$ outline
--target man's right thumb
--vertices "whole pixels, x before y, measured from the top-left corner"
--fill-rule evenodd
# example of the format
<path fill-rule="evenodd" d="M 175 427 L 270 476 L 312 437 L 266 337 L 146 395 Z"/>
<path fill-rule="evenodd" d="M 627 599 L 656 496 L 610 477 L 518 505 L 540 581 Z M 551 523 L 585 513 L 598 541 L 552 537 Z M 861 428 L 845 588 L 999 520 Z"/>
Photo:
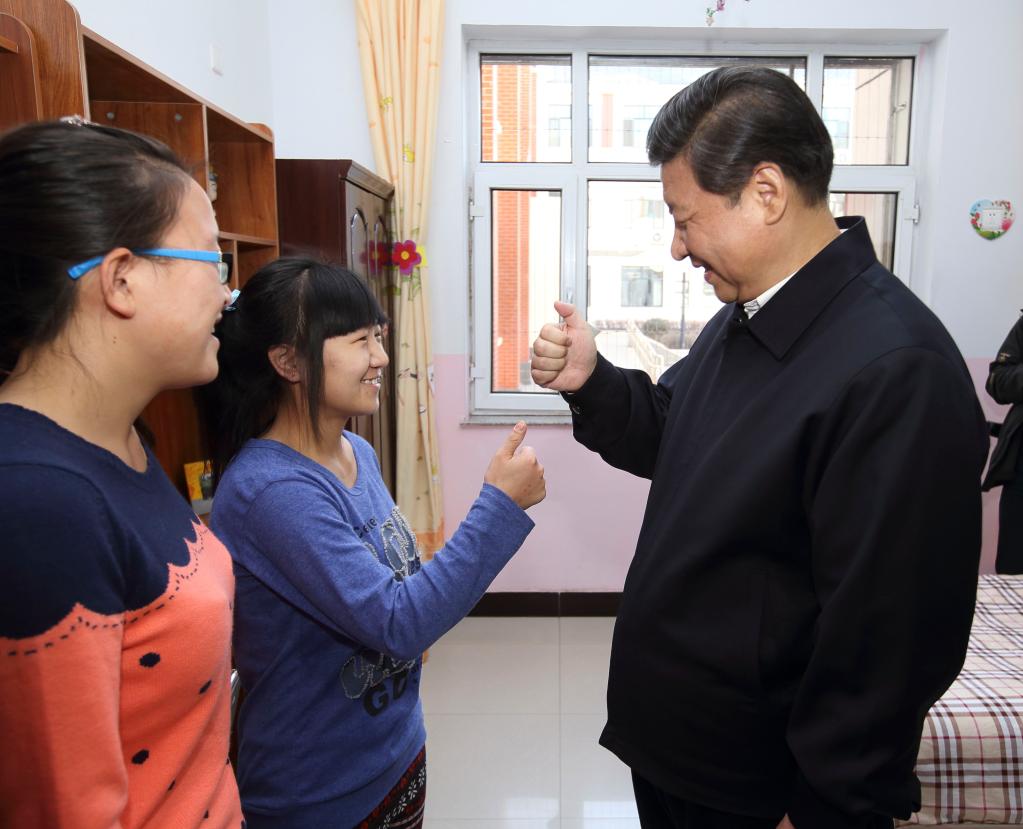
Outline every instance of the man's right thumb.
<path fill-rule="evenodd" d="M 562 317 L 567 327 L 572 328 L 578 327 L 582 321 L 580 317 L 575 316 L 576 310 L 574 304 L 559 301 L 555 301 L 554 304 L 555 311 Z"/>

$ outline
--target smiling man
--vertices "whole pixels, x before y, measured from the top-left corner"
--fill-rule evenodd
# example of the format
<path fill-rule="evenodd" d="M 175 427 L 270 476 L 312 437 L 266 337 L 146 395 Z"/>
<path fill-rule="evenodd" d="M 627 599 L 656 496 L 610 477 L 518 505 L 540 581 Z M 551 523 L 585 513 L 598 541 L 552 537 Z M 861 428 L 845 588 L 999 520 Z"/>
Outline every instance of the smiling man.
<path fill-rule="evenodd" d="M 618 468 L 652 479 L 649 500 L 615 628 L 608 689 L 608 722 L 600 741 L 631 767 L 641 823 L 656 829 L 878 829 L 919 808 L 919 784 L 913 770 L 925 713 L 962 666 L 972 617 L 980 543 L 979 477 L 989 447 L 983 417 L 964 361 L 940 321 L 877 260 L 863 218 L 832 219 L 826 203 L 834 156 L 828 132 L 807 96 L 788 78 L 770 69 L 731 67 L 708 73 L 672 98 L 654 119 L 646 144 L 651 162 L 660 165 L 665 200 L 676 222 L 671 255 L 699 266 L 725 306 L 704 328 L 689 354 L 653 384 L 644 372 L 618 369 L 598 355 L 590 328 L 571 305 L 555 304 L 565 322 L 545 326 L 534 345 L 533 379 L 569 399 L 576 439 Z"/>

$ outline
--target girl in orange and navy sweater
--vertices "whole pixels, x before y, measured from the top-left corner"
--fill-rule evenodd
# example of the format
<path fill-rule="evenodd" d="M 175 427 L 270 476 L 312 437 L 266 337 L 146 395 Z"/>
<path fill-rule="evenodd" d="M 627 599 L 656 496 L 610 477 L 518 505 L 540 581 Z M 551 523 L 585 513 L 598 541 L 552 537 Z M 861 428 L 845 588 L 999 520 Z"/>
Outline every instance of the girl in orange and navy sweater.
<path fill-rule="evenodd" d="M 230 646 L 234 584 L 228 553 L 181 499 L 132 424 L 159 391 L 209 382 L 216 374 L 218 341 L 210 334 L 229 297 L 213 211 L 205 194 L 167 147 L 146 137 L 74 119 L 23 126 L 0 138 L 0 519 L 5 538 L 0 550 L 0 797 L 0 825 L 23 827 L 244 827 L 237 790 L 228 758 Z"/>

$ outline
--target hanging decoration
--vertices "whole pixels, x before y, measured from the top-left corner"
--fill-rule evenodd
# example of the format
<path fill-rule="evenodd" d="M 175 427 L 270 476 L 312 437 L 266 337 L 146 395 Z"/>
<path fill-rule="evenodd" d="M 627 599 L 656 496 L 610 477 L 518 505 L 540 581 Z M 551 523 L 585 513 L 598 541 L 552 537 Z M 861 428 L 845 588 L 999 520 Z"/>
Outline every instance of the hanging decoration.
<path fill-rule="evenodd" d="M 715 14 L 725 11 L 726 0 L 716 0 L 715 7 L 706 7 L 706 25 L 711 27 L 714 23 Z M 745 2 L 750 2 L 750 0 L 745 0 Z"/>
<path fill-rule="evenodd" d="M 990 240 L 997 239 L 1006 233 L 1012 226 L 1014 219 L 1014 214 L 1010 200 L 994 200 L 982 199 L 975 202 L 970 209 L 970 224 L 981 237 Z"/>
<path fill-rule="evenodd" d="M 404 276 L 410 276 L 415 268 L 421 265 L 423 261 L 421 250 L 417 250 L 416 243 L 412 240 L 405 240 L 407 241 L 394 243 L 392 258 L 392 264 L 398 267 L 400 272 Z"/>

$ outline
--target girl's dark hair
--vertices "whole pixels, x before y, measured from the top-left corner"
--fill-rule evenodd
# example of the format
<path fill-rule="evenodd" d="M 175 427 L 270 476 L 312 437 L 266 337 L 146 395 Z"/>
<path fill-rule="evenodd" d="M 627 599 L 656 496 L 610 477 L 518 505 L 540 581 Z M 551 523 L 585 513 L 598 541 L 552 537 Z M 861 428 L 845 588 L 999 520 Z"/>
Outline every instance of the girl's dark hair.
<path fill-rule="evenodd" d="M 68 267 L 122 246 L 131 249 L 156 247 L 176 217 L 188 180 L 188 170 L 167 146 L 153 138 L 112 127 L 94 125 L 77 120 L 32 123 L 13 129 L 0 137 L 0 367 L 0 384 L 11 373 L 24 349 L 49 343 L 62 331 L 76 306 L 77 286 L 67 273 Z"/>
<path fill-rule="evenodd" d="M 833 146 L 827 128 L 808 97 L 791 78 L 767 67 L 729 66 L 705 74 L 673 96 L 658 112 L 647 134 L 647 154 L 651 164 L 663 165 L 682 154 L 702 190 L 727 197 L 736 203 L 756 164 L 774 162 L 795 183 L 808 206 L 826 203 L 833 164 Z"/>
<path fill-rule="evenodd" d="M 275 419 L 286 386 L 268 359 L 268 350 L 277 345 L 292 345 L 303 367 L 307 408 L 313 433 L 319 435 L 318 416 L 323 393 L 323 341 L 370 326 L 387 324 L 387 319 L 366 283 L 352 271 L 309 258 L 282 258 L 268 264 L 251 277 L 215 329 L 221 343 L 219 353 L 220 371 L 215 381 L 199 390 L 198 397 L 212 453 L 214 472 L 217 479 L 246 441 L 265 432 Z"/>

